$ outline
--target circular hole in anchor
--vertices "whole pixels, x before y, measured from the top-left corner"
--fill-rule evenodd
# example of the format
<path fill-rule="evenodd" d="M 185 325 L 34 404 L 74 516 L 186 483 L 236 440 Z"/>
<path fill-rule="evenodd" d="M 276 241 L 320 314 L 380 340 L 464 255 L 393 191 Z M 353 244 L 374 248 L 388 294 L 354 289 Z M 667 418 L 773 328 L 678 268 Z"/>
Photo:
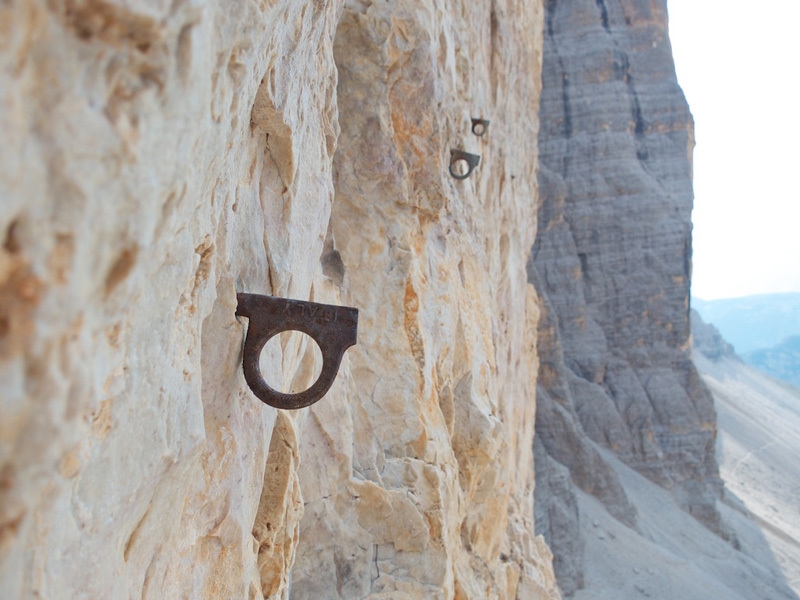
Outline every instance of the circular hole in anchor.
<path fill-rule="evenodd" d="M 321 350 L 313 338 L 299 331 L 292 330 L 279 333 L 268 340 L 263 349 L 259 361 L 260 369 L 265 382 L 273 389 L 282 393 L 293 394 L 304 392 L 314 384 L 320 376 L 323 362 Z"/>
<path fill-rule="evenodd" d="M 472 129 L 473 133 L 477 136 L 481 136 L 485 133 L 486 129 L 485 123 L 477 122 L 473 125 Z"/>
<path fill-rule="evenodd" d="M 466 177 L 469 173 L 470 169 L 470 165 L 466 159 L 462 158 L 457 158 L 451 162 L 451 170 L 452 174 L 456 177 Z"/>

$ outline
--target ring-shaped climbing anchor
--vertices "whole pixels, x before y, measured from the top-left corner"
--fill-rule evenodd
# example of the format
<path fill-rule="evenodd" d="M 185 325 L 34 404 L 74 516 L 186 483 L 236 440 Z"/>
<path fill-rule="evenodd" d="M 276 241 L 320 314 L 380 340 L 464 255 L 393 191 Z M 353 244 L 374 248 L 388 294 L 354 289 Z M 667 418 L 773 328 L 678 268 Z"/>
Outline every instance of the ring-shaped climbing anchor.
<path fill-rule="evenodd" d="M 244 344 L 243 361 L 244 376 L 251 390 L 263 402 L 273 407 L 283 409 L 298 409 L 312 405 L 324 396 L 335 380 L 344 352 L 357 342 L 358 309 L 247 293 L 238 293 L 236 315 L 249 318 L 249 324 Z M 264 381 L 259 364 L 260 354 L 268 340 L 279 333 L 290 330 L 300 331 L 314 339 L 321 351 L 323 362 L 321 372 L 316 382 L 305 391 L 294 394 L 283 393 L 273 389 Z"/>
<path fill-rule="evenodd" d="M 483 136 L 488 128 L 490 121 L 482 119 L 472 118 L 471 120 L 472 124 L 471 129 L 473 134 L 477 136 Z"/>
<path fill-rule="evenodd" d="M 481 157 L 478 155 L 472 154 L 459 150 L 451 149 L 450 153 L 451 155 L 449 170 L 452 177 L 458 180 L 463 180 L 469 177 L 480 162 Z M 460 174 L 453 169 L 460 161 L 466 162 L 468 168 L 465 173 Z"/>

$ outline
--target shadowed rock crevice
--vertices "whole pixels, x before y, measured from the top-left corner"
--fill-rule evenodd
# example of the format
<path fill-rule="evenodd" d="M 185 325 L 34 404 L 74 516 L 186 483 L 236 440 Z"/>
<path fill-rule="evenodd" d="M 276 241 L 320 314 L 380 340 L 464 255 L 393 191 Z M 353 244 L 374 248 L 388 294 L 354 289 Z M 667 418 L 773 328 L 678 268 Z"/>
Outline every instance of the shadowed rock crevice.
<path fill-rule="evenodd" d="M 600 11 L 601 21 L 603 28 L 607 31 L 609 31 L 609 20 L 608 11 L 604 0 L 596 0 L 597 7 Z"/>
<path fill-rule="evenodd" d="M 294 561 L 294 554 L 298 536 L 299 523 L 303 513 L 303 503 L 297 473 L 298 461 L 297 440 L 293 424 L 285 412 L 280 411 L 272 432 L 264 475 L 264 482 L 252 532 L 257 547 L 258 565 L 261 590 L 265 598 L 273 597 L 287 586 L 288 572 Z"/>

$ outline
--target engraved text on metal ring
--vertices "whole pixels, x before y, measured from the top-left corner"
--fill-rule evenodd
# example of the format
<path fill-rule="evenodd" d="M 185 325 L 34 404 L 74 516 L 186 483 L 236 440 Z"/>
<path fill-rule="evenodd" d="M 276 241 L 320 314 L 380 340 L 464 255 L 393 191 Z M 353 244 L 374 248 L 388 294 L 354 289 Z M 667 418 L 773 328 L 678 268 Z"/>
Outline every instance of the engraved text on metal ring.
<path fill-rule="evenodd" d="M 245 378 L 251 390 L 263 402 L 276 408 L 295 409 L 306 407 L 320 400 L 330 388 L 335 379 L 345 350 L 357 342 L 358 309 L 245 293 L 238 293 L 236 315 L 249 318 L 249 323 L 244 345 L 243 368 Z M 271 388 L 262 377 L 259 364 L 260 354 L 266 342 L 276 334 L 290 330 L 300 331 L 312 337 L 321 350 L 323 362 L 320 375 L 316 382 L 306 391 L 294 394 L 282 393 Z"/>

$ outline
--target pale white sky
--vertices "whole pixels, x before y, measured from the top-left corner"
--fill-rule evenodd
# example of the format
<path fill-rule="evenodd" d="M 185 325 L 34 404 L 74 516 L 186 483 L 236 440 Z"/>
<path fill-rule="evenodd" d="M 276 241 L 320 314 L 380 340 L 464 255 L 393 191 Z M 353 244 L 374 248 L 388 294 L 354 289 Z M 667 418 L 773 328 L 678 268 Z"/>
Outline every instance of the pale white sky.
<path fill-rule="evenodd" d="M 800 81 L 800 0 L 668 0 L 671 38 L 679 82 L 683 88 L 695 119 L 696 143 L 694 158 L 694 260 L 692 294 L 698 298 L 713 299 L 777 292 L 800 291 Z"/>

